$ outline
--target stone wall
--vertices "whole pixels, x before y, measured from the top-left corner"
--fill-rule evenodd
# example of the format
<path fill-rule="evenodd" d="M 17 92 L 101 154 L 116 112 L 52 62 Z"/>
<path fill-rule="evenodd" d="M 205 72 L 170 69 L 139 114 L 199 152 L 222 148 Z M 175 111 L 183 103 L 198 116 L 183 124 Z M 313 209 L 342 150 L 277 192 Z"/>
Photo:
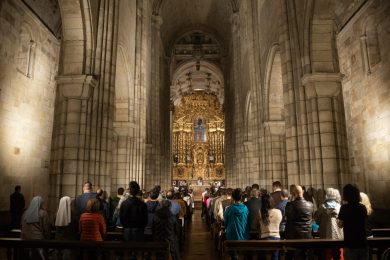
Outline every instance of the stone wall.
<path fill-rule="evenodd" d="M 21 1 L 6 0 L 1 2 L 0 11 L 0 116 L 0 182 L 3 187 L 0 192 L 0 210 L 6 210 L 9 206 L 9 196 L 13 191 L 15 185 L 20 184 L 27 203 L 33 196 L 40 195 L 47 199 L 48 195 L 50 150 L 53 125 L 54 104 L 56 89 L 55 75 L 57 74 L 60 46 L 60 42 L 52 34 Z"/>
<path fill-rule="evenodd" d="M 390 2 L 373 0 L 367 2 L 347 25 L 338 35 L 337 42 L 341 71 L 344 75 L 342 86 L 347 127 L 350 169 L 350 174 L 347 179 L 350 182 L 358 184 L 361 190 L 367 192 L 372 201 L 375 208 L 381 209 L 388 208 L 390 200 L 384 193 L 390 189 L 390 68 L 390 51 L 389 47 L 390 37 Z"/>

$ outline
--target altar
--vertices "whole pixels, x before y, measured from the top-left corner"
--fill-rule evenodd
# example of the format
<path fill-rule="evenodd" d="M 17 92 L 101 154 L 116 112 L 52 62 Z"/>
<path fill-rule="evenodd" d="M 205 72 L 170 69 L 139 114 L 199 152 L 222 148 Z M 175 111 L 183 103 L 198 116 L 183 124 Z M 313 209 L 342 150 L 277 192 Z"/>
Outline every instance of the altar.
<path fill-rule="evenodd" d="M 209 188 L 212 186 L 208 185 L 192 185 L 189 187 L 193 190 L 194 198 L 195 201 L 201 201 L 202 195 L 202 193 L 206 190 L 204 189 Z"/>
<path fill-rule="evenodd" d="M 172 180 L 180 183 L 176 186 L 183 186 L 182 183 L 186 182 L 191 185 L 197 193 L 201 190 L 203 192 L 205 188 L 210 187 L 210 182 L 221 181 L 225 181 L 224 156 L 224 148 L 225 144 L 224 140 L 225 134 L 223 106 L 219 102 L 218 98 L 213 94 L 197 92 L 187 96 L 184 96 L 180 104 L 174 107 L 172 133 Z"/>

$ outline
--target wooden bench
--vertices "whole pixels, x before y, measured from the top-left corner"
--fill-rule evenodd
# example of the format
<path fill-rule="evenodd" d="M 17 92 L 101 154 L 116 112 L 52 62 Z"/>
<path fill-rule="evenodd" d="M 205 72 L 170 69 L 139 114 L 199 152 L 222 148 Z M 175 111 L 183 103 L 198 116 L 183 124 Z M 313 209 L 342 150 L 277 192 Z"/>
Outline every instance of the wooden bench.
<path fill-rule="evenodd" d="M 7 250 L 8 259 L 21 259 L 22 255 L 21 256 L 22 249 L 43 249 L 52 252 L 54 259 L 62 259 L 62 252 L 67 249 L 77 253 L 79 259 L 86 259 L 90 256 L 91 252 L 96 255 L 96 259 L 116 259 L 120 255 L 124 260 L 134 256 L 138 260 L 142 260 L 146 254 L 152 260 L 156 260 L 158 256 L 164 257 L 164 259 L 170 259 L 170 254 L 169 245 L 164 242 L 131 242 L 109 241 L 98 242 L 92 241 L 75 241 L 53 240 L 25 240 L 17 238 L 0 238 L 0 248 L 6 248 Z"/>
<path fill-rule="evenodd" d="M 273 249 L 274 250 L 280 250 L 280 259 L 284 260 L 288 251 L 305 250 L 309 249 L 318 251 L 319 252 L 324 249 L 332 249 L 343 248 L 344 244 L 344 240 L 320 239 L 303 239 L 301 240 L 257 240 L 235 241 L 224 241 L 224 258 L 229 260 L 231 255 L 237 256 L 239 260 L 248 259 L 257 260 L 259 254 L 265 255 L 266 259 L 271 259 Z M 371 259 L 376 260 L 382 259 L 383 254 L 390 246 L 390 237 L 386 237 L 384 238 L 372 238 L 368 239 L 368 244 L 370 251 Z"/>

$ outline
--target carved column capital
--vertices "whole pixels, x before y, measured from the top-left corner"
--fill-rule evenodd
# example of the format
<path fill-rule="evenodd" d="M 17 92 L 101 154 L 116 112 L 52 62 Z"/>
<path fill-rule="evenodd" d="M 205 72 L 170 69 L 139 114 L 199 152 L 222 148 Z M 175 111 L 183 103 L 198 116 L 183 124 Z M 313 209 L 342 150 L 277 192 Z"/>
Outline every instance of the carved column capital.
<path fill-rule="evenodd" d="M 162 25 L 163 21 L 162 17 L 158 15 L 152 15 L 152 24 L 154 28 L 159 29 L 160 29 L 161 25 Z"/>
<path fill-rule="evenodd" d="M 95 76 L 91 75 L 63 75 L 55 77 L 59 88 L 59 90 L 62 96 L 69 99 L 87 99 L 91 96 L 93 92 L 93 88 L 96 86 L 98 81 Z"/>
<path fill-rule="evenodd" d="M 310 99 L 316 97 L 330 97 L 339 95 L 341 88 L 341 82 L 344 76 L 343 74 L 339 73 L 309 73 L 302 76 L 301 81 L 306 91 L 306 97 Z"/>

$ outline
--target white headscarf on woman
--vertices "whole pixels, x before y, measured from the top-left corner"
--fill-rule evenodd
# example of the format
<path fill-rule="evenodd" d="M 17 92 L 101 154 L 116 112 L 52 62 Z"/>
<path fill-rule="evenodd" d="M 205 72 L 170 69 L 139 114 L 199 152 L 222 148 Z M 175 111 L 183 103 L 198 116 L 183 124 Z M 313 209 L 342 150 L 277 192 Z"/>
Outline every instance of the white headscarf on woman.
<path fill-rule="evenodd" d="M 59 206 L 56 217 L 55 226 L 68 226 L 71 222 L 71 198 L 67 196 L 65 196 L 60 199 Z"/>
<path fill-rule="evenodd" d="M 41 209 L 42 203 L 42 197 L 40 196 L 35 196 L 31 201 L 25 215 L 26 221 L 26 223 L 35 223 L 39 222 L 39 210 Z"/>

